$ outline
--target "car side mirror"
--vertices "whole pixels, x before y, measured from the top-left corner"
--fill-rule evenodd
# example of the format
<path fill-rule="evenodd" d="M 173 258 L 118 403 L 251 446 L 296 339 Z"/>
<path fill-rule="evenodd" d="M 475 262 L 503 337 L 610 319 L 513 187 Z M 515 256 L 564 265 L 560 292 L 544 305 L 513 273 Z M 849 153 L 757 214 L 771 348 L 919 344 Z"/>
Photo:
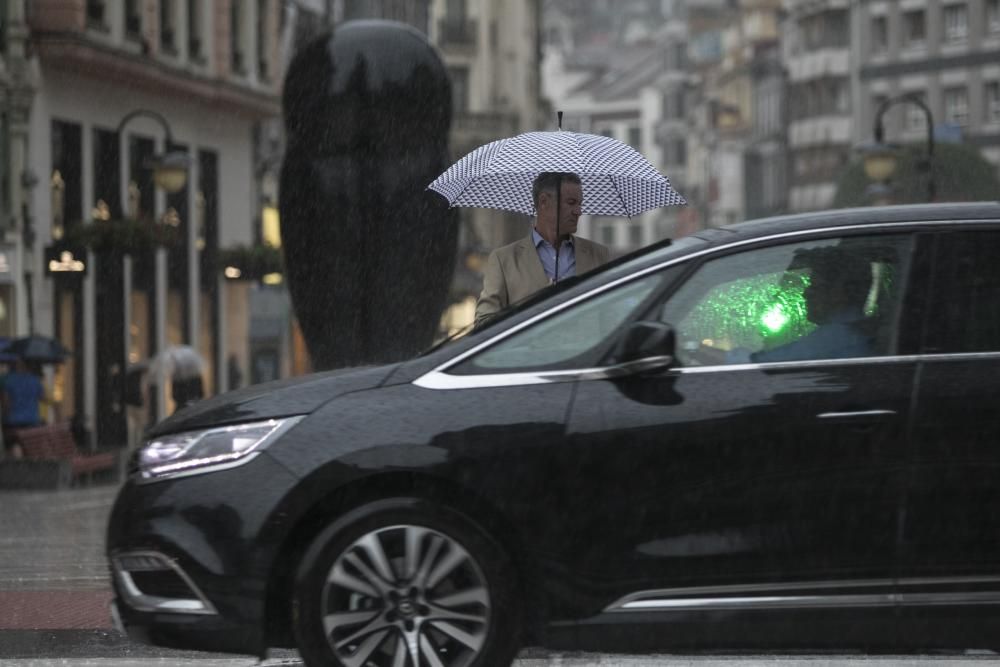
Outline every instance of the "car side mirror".
<path fill-rule="evenodd" d="M 613 355 L 613 362 L 619 364 L 645 359 L 663 357 L 673 357 L 675 352 L 675 332 L 671 326 L 661 322 L 644 320 L 635 322 L 629 325 L 616 348 Z"/>

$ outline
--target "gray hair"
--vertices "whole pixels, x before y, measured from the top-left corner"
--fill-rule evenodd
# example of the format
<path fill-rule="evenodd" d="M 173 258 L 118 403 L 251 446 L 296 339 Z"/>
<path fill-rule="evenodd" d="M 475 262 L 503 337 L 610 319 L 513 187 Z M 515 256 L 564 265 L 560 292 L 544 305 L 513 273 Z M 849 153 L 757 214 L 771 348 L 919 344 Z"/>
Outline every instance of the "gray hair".
<path fill-rule="evenodd" d="M 544 191 L 556 193 L 557 183 L 566 182 L 581 184 L 581 179 L 577 174 L 570 172 L 541 172 L 534 180 L 532 186 L 532 198 L 534 206 L 537 209 L 540 194 Z"/>

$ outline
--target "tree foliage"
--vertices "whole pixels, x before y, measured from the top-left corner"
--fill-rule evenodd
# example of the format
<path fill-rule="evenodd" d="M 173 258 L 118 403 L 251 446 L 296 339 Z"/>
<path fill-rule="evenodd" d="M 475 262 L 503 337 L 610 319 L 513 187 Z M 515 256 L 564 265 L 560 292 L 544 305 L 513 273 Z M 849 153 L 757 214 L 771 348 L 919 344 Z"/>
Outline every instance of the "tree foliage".
<path fill-rule="evenodd" d="M 124 218 L 107 220 L 97 219 L 88 224 L 74 225 L 67 230 L 66 240 L 69 244 L 82 246 L 92 250 L 98 254 L 125 254 L 136 256 L 152 251 L 158 246 L 169 247 L 179 243 L 179 229 L 172 225 L 160 222 Z"/>
<path fill-rule="evenodd" d="M 928 174 L 933 178 L 936 193 L 934 201 L 945 202 L 993 200 L 1000 198 L 996 167 L 986 160 L 975 147 L 965 144 L 945 143 L 937 144 L 929 171 L 921 164 L 925 162 L 926 145 L 922 142 L 905 146 L 901 148 L 891 186 L 890 201 L 900 204 L 928 202 Z M 833 207 L 869 206 L 872 202 L 867 190 L 871 183 L 864 171 L 863 160 L 858 158 L 844 171 L 838 182 Z"/>

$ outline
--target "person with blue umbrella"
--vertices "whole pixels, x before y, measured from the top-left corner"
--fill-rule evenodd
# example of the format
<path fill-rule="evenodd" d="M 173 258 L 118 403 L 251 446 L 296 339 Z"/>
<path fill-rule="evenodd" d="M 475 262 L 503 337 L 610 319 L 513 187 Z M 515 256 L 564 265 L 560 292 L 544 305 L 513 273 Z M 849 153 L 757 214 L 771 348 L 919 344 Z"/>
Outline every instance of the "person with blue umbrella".
<path fill-rule="evenodd" d="M 25 359 L 17 357 L 12 371 L 4 375 L 0 404 L 2 408 L 2 419 L 3 437 L 7 450 L 7 454 L 13 458 L 20 458 L 24 455 L 16 438 L 17 429 L 33 427 L 42 424 L 40 407 L 46 396 L 45 388 L 40 378 L 30 367 Z"/>

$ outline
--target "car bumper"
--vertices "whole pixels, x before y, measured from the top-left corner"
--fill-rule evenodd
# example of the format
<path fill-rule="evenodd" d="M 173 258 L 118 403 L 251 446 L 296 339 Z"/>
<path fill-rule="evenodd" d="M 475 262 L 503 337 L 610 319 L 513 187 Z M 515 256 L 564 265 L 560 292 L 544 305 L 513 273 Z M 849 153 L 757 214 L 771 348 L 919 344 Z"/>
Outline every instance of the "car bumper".
<path fill-rule="evenodd" d="M 268 648 L 265 627 L 267 586 L 283 529 L 275 527 L 284 514 L 278 509 L 297 479 L 265 453 L 242 467 L 153 483 L 126 482 L 120 491 L 109 520 L 107 546 L 115 596 L 115 612 L 128 635 L 134 640 L 165 647 L 260 655 Z"/>

